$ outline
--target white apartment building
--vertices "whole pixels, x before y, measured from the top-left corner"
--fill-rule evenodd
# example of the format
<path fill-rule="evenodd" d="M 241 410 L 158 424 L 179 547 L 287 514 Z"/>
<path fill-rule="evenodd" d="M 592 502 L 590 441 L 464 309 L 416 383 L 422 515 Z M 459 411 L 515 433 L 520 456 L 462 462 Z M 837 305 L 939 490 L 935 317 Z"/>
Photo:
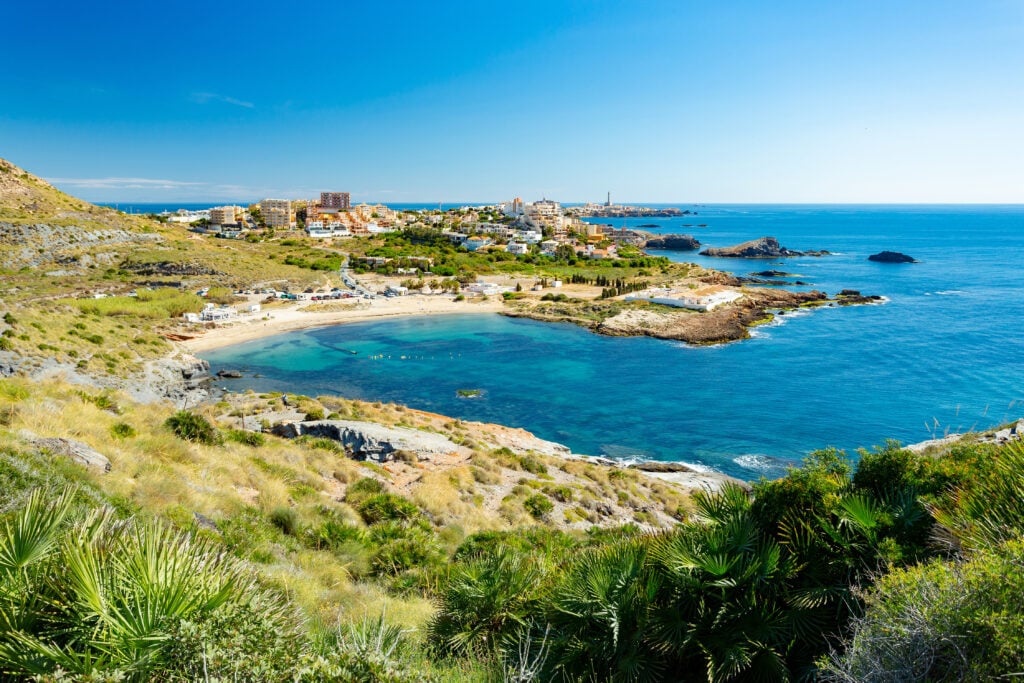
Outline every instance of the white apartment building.
<path fill-rule="evenodd" d="M 241 211 L 241 208 L 237 206 L 222 206 L 209 209 L 209 220 L 211 225 L 225 225 L 232 224 L 236 222 Z"/>
<path fill-rule="evenodd" d="M 260 211 L 267 226 L 274 228 L 282 228 L 286 229 L 295 225 L 296 221 L 295 214 L 292 208 L 292 204 L 290 200 L 277 199 L 264 199 L 260 204 Z"/>

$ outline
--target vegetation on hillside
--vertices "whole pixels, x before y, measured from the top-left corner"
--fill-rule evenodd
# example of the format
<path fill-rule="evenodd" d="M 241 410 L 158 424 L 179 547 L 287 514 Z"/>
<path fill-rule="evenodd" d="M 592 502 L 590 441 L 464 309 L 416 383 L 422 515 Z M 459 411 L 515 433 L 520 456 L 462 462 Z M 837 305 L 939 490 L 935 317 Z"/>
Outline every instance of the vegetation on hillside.
<path fill-rule="evenodd" d="M 966 443 L 938 456 L 916 455 L 893 444 L 862 454 L 856 464 L 837 451 L 820 451 L 780 480 L 698 496 L 674 528 L 655 534 L 636 524 L 561 531 L 540 498 L 568 513 L 587 491 L 545 479 L 557 467 L 593 467 L 540 456 L 478 451 L 469 467 L 424 474 L 419 490 L 396 488 L 400 475 L 347 458 L 335 442 L 317 439 L 292 441 L 221 427 L 209 415 L 134 405 L 117 396 L 0 380 L 0 499 L 4 500 L 0 541 L 0 666 L 14 681 L 38 674 L 44 680 L 287 680 L 389 681 L 564 680 L 940 680 L 980 679 L 1024 670 L 1019 602 L 1024 523 L 1018 502 L 1024 490 L 1024 449 Z M 25 430 L 80 439 L 101 447 L 115 465 L 106 475 L 55 458 L 25 441 Z M 520 474 L 518 513 L 489 518 L 473 501 L 484 483 L 514 464 Z M 328 410 L 394 424 L 420 419 L 400 408 L 289 397 L 299 410 Z M 608 497 L 639 495 L 633 472 L 593 468 L 593 484 L 603 475 Z M 250 399 L 279 403 L 283 396 Z"/>

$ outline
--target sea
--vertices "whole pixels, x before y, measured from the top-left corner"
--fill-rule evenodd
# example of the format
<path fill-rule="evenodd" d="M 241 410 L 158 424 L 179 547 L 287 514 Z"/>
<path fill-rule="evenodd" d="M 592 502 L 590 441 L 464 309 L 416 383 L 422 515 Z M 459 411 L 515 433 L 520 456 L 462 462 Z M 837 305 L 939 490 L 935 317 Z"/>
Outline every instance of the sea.
<path fill-rule="evenodd" d="M 893 439 L 905 444 L 993 426 L 1024 415 L 1024 206 L 677 205 L 696 214 L 674 218 L 589 219 L 616 227 L 643 227 L 654 233 L 690 233 L 707 246 L 726 246 L 768 235 L 794 250 L 830 250 L 830 256 L 756 260 L 702 257 L 694 251 L 657 251 L 673 261 L 692 262 L 742 275 L 769 269 L 783 271 L 810 287 L 834 294 L 845 288 L 886 298 L 881 305 L 821 308 L 788 313 L 755 330 L 751 339 L 714 346 L 694 346 L 656 339 L 603 337 L 570 324 L 551 324 L 487 314 L 404 318 L 291 332 L 201 354 L 213 367 L 243 370 L 245 379 L 218 382 L 229 390 L 284 391 L 398 403 L 455 417 L 518 426 L 584 454 L 621 459 L 683 462 L 746 479 L 779 476 L 814 450 L 835 446 L 852 456 Z M 882 250 L 902 251 L 919 261 L 912 264 L 875 263 L 866 257 Z M 461 397 L 459 389 L 479 390 L 479 397 Z"/>

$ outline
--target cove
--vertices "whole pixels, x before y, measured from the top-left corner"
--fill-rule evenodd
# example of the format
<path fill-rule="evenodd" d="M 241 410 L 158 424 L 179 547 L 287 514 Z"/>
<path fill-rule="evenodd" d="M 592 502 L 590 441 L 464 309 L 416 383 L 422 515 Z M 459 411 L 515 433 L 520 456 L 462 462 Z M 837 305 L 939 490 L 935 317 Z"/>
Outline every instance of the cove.
<path fill-rule="evenodd" d="M 824 309 L 781 316 L 777 323 L 758 329 L 752 339 L 722 346 L 698 347 L 645 338 L 606 338 L 568 324 L 550 324 L 493 315 L 457 315 L 396 319 L 293 332 L 201 354 L 216 369 L 239 369 L 246 379 L 217 382 L 231 389 L 337 395 L 373 401 L 395 402 L 450 416 L 522 427 L 585 454 L 690 462 L 743 478 L 776 475 L 814 449 L 833 446 L 850 451 L 895 439 L 909 443 L 972 428 L 985 428 L 1021 415 L 1024 395 L 1024 284 L 1017 255 L 1024 244 L 1024 208 L 731 207 L 700 210 L 709 227 L 696 235 L 709 246 L 723 246 L 769 233 L 795 249 L 824 248 L 840 253 L 832 257 L 787 259 L 783 264 L 699 257 L 691 252 L 666 254 L 675 260 L 690 260 L 739 273 L 773 267 L 798 274 L 831 294 L 846 286 L 888 297 L 886 305 Z M 908 266 L 873 264 L 865 257 L 884 248 L 903 250 L 922 261 Z M 479 397 L 459 397 L 459 389 L 481 390 Z"/>

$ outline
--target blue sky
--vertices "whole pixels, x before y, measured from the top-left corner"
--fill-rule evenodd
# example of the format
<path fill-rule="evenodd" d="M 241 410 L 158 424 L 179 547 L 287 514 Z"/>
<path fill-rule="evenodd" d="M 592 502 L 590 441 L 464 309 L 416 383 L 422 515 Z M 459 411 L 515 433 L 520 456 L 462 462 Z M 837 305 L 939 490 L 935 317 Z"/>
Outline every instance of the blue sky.
<path fill-rule="evenodd" d="M 602 201 L 607 190 L 622 202 L 1024 202 L 1024 0 L 762 2 L 653 1 L 385 2 L 112 3 L 8 2 L 0 28 L 6 67 L 0 71 L 0 155 L 75 194 L 94 201 L 249 201 L 268 196 L 307 197 L 324 189 L 352 191 L 355 201 L 497 201 L 514 197 Z"/>

